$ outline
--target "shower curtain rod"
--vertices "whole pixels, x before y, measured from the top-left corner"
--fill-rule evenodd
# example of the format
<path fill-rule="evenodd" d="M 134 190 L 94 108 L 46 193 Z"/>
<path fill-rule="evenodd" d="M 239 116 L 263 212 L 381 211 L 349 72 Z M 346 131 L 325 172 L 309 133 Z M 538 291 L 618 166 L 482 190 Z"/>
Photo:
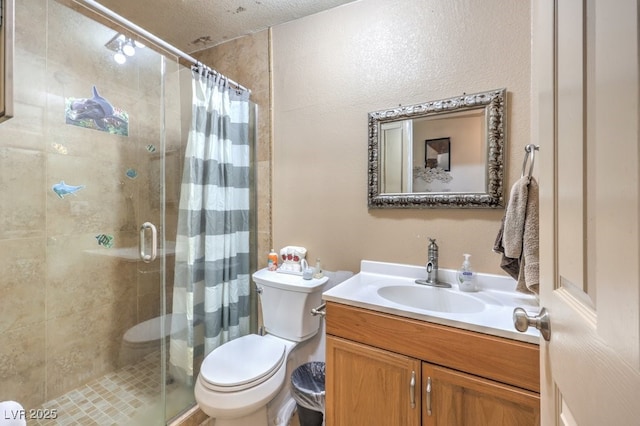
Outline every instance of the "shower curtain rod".
<path fill-rule="evenodd" d="M 232 85 L 239 89 L 251 93 L 251 91 L 238 83 L 230 79 L 177 48 L 164 41 L 125 18 L 118 15 L 109 9 L 93 0 L 72 0 L 73 2 L 81 5 L 91 10 L 100 12 L 104 16 L 131 31 L 140 35 L 167 51 L 197 66 L 201 66 L 211 73 L 222 76 Z"/>

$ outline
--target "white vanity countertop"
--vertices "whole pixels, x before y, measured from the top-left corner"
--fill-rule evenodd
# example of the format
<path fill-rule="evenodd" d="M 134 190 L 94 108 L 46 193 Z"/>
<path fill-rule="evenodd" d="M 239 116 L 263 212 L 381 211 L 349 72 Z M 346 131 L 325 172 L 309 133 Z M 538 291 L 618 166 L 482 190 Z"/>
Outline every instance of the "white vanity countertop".
<path fill-rule="evenodd" d="M 525 334 L 515 330 L 512 316 L 515 307 L 522 307 L 530 315 L 537 315 L 539 310 L 537 298 L 533 295 L 528 295 L 515 291 L 516 282 L 511 277 L 478 273 L 476 278 L 481 291 L 464 294 L 477 299 L 485 303 L 485 310 L 475 313 L 454 313 L 430 311 L 392 302 L 380 296 L 377 291 L 383 287 L 399 285 L 417 285 L 414 280 L 427 278 L 425 267 L 418 266 L 362 260 L 361 265 L 361 272 L 323 293 L 323 300 L 338 303 L 459 328 L 530 343 L 539 344 L 539 331 L 531 326 Z M 455 280 L 456 270 L 439 269 L 438 274 L 439 281 L 452 283 L 452 289 L 433 288 L 436 292 L 460 292 Z"/>

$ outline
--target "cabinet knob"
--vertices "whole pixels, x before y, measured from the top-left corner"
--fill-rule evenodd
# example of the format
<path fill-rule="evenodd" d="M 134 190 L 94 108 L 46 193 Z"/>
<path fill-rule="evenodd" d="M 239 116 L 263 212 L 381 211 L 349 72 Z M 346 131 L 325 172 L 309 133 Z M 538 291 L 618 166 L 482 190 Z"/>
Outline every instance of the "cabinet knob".
<path fill-rule="evenodd" d="M 551 331 L 550 320 L 549 315 L 546 309 L 542 308 L 537 316 L 529 316 L 523 308 L 518 307 L 513 310 L 513 320 L 515 329 L 520 332 L 526 332 L 529 327 L 532 326 L 539 330 L 542 336 L 546 341 L 550 341 Z"/>

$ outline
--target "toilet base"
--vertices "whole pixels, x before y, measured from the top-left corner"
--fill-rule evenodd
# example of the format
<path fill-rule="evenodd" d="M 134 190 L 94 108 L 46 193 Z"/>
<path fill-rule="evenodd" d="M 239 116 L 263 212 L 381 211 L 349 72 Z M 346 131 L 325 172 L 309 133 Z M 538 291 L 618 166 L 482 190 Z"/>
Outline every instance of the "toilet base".
<path fill-rule="evenodd" d="M 231 419 L 226 419 L 216 418 L 215 421 L 214 426 L 268 426 L 267 413 L 266 406 L 263 406 L 255 412 L 241 418 Z"/>

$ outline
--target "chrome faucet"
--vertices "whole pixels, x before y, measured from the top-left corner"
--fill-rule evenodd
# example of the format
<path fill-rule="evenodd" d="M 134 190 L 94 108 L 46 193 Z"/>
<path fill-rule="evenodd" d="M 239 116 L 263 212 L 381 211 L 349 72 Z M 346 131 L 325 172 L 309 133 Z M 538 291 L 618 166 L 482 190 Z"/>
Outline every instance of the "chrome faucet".
<path fill-rule="evenodd" d="M 426 266 L 427 275 L 426 284 L 433 285 L 437 283 L 438 269 L 438 247 L 435 239 L 429 238 L 430 242 L 428 246 L 428 260 Z"/>
<path fill-rule="evenodd" d="M 425 280 L 419 279 L 415 281 L 418 284 L 420 284 L 438 287 L 451 287 L 451 284 L 440 282 L 438 279 L 438 246 L 435 239 L 429 238 L 430 242 L 428 246 L 428 260 L 426 266 L 427 277 Z"/>

